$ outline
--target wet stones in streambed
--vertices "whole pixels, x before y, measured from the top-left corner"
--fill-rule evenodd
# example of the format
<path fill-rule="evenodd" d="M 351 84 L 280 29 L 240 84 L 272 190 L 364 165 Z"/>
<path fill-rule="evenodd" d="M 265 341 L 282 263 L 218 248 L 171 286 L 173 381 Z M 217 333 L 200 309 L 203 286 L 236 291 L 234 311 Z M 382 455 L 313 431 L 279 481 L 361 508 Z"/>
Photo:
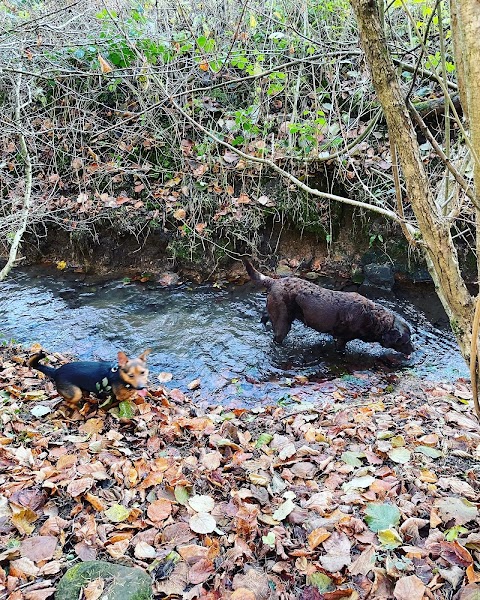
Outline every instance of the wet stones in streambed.
<path fill-rule="evenodd" d="M 151 578 L 147 573 L 138 568 L 127 567 L 104 561 L 87 561 L 76 565 L 68 570 L 59 582 L 55 596 L 55 600 L 71 600 L 79 597 L 82 590 L 92 582 L 96 580 L 103 580 L 104 588 L 99 600 L 151 600 L 152 596 Z"/>

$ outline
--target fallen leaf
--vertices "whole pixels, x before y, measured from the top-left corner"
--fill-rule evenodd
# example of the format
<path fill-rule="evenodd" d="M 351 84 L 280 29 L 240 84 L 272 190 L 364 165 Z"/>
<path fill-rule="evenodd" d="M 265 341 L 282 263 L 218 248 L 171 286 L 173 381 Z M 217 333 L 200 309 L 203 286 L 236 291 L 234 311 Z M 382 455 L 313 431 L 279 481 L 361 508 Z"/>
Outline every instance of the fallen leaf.
<path fill-rule="evenodd" d="M 372 531 L 376 532 L 388 529 L 399 524 L 400 520 L 400 512 L 397 507 L 392 504 L 383 503 L 368 503 L 365 512 L 365 520 Z"/>
<path fill-rule="evenodd" d="M 217 526 L 216 521 L 213 516 L 208 513 L 200 512 L 192 516 L 189 521 L 190 527 L 194 532 L 204 534 L 211 533 L 215 530 Z"/>
<path fill-rule="evenodd" d="M 109 509 L 104 512 L 105 516 L 112 522 L 116 523 L 124 521 L 130 516 L 130 510 L 122 505 L 114 504 Z"/>
<path fill-rule="evenodd" d="M 476 505 L 463 498 L 449 497 L 435 499 L 434 507 L 438 509 L 438 513 L 444 523 L 454 518 L 456 525 L 463 525 L 476 518 L 478 513 Z"/>
<path fill-rule="evenodd" d="M 215 505 L 215 503 L 212 497 L 204 495 L 196 495 L 189 498 L 188 503 L 195 511 L 207 513 L 212 511 Z"/>
<path fill-rule="evenodd" d="M 396 600 L 422 600 L 426 589 L 426 587 L 420 579 L 415 574 L 410 576 L 402 577 L 397 582 L 394 589 L 394 596 Z"/>
<path fill-rule="evenodd" d="M 148 506 L 147 511 L 148 518 L 154 523 L 158 523 L 165 520 L 170 516 L 172 509 L 172 505 L 171 501 L 167 499 L 162 498 L 153 502 Z"/>
<path fill-rule="evenodd" d="M 56 537 L 52 536 L 45 536 L 40 535 L 36 536 L 30 537 L 21 542 L 20 548 L 21 556 L 28 558 L 34 562 L 46 561 L 50 559 L 54 556 L 58 541 Z"/>
<path fill-rule="evenodd" d="M 330 572 L 335 572 L 341 570 L 343 567 L 351 564 L 351 557 L 350 553 L 351 549 L 351 544 L 347 536 L 342 532 L 334 531 L 330 537 L 322 544 L 327 554 L 319 557 L 319 561 L 324 569 Z"/>

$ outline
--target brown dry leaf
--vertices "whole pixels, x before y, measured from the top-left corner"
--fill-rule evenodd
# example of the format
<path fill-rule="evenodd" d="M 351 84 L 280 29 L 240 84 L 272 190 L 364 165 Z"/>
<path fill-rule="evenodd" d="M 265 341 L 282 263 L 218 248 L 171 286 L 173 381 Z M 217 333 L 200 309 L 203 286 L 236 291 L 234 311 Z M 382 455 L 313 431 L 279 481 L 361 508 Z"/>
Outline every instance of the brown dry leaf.
<path fill-rule="evenodd" d="M 21 558 L 19 559 L 10 561 L 10 566 L 9 575 L 13 577 L 25 578 L 28 577 L 36 577 L 39 572 L 39 568 L 35 565 L 33 561 L 28 558 Z"/>
<path fill-rule="evenodd" d="M 87 501 L 99 512 L 106 510 L 106 505 L 100 498 L 95 495 L 90 493 L 91 492 L 87 492 L 84 496 L 85 500 Z"/>
<path fill-rule="evenodd" d="M 113 71 L 113 67 L 107 62 L 99 52 L 98 57 L 98 59 L 100 64 L 100 68 L 102 73 L 107 74 Z"/>
<path fill-rule="evenodd" d="M 54 556 L 58 541 L 56 537 L 50 536 L 44 536 L 38 535 L 26 539 L 21 543 L 20 548 L 21 556 L 27 558 L 28 558 L 34 562 L 38 562 L 48 560 Z"/>
<path fill-rule="evenodd" d="M 156 551 L 154 547 L 144 541 L 140 541 L 135 547 L 134 552 L 135 557 L 143 560 L 152 559 L 156 557 Z"/>
<path fill-rule="evenodd" d="M 84 477 L 70 482 L 67 487 L 67 491 L 72 497 L 76 497 L 80 495 L 89 489 L 94 485 L 94 481 L 93 477 Z"/>
<path fill-rule="evenodd" d="M 111 557 L 116 560 L 121 558 L 121 557 L 125 556 L 127 550 L 130 543 L 130 539 L 123 539 L 112 544 L 106 546 L 106 550 Z"/>
<path fill-rule="evenodd" d="M 459 600 L 480 600 L 480 585 L 475 583 L 470 583 L 462 589 L 460 593 Z"/>
<path fill-rule="evenodd" d="M 244 193 L 241 193 L 237 201 L 240 204 L 250 204 L 251 202 L 251 201 L 248 195 Z"/>
<path fill-rule="evenodd" d="M 88 561 L 95 560 L 97 556 L 97 551 L 95 547 L 83 541 L 81 541 L 74 546 L 74 550 L 78 557 L 84 562 Z"/>
<path fill-rule="evenodd" d="M 478 510 L 476 505 L 463 498 L 449 497 L 435 499 L 434 507 L 438 509 L 438 513 L 444 523 L 445 523 L 452 519 L 455 519 L 455 525 L 463 525 L 476 518 L 478 514 Z"/>
<path fill-rule="evenodd" d="M 207 452 L 202 455 L 201 459 L 201 463 L 206 469 L 210 471 L 215 470 L 219 468 L 221 464 L 222 457 L 221 453 L 217 451 Z"/>
<path fill-rule="evenodd" d="M 25 591 L 22 596 L 22 600 L 47 600 L 47 598 L 51 598 L 54 594 L 57 588 L 53 587 L 45 587 L 45 588 L 34 590 Z M 9 600 L 11 599 L 13 600 L 12 596 L 9 596 Z"/>
<path fill-rule="evenodd" d="M 83 588 L 83 593 L 85 597 L 85 600 L 98 600 L 102 594 L 105 586 L 105 581 L 102 577 L 89 582 L 88 585 Z"/>
<path fill-rule="evenodd" d="M 308 543 L 311 549 L 315 549 L 318 545 L 330 537 L 331 533 L 326 530 L 327 529 L 321 528 L 317 528 L 312 531 L 308 536 Z"/>
<path fill-rule="evenodd" d="M 189 568 L 187 564 L 181 561 L 175 565 L 173 572 L 170 575 L 165 581 L 157 581 L 155 584 L 155 591 L 169 598 L 177 596 L 183 598 L 183 594 L 188 582 L 188 570 Z"/>
<path fill-rule="evenodd" d="M 254 593 L 250 590 L 246 588 L 240 587 L 242 588 L 237 588 L 230 597 L 230 600 L 256 600 L 256 597 Z"/>
<path fill-rule="evenodd" d="M 100 418 L 93 418 L 88 420 L 83 424 L 79 428 L 79 430 L 85 433 L 93 435 L 93 434 L 100 433 L 103 429 L 105 425 L 104 419 Z"/>
<path fill-rule="evenodd" d="M 322 544 L 327 554 L 319 557 L 319 560 L 323 568 L 330 572 L 334 572 L 338 571 L 344 567 L 351 564 L 351 544 L 345 533 L 334 531 L 330 537 Z"/>
<path fill-rule="evenodd" d="M 239 155 L 234 152 L 226 150 L 223 156 L 223 159 L 229 164 L 236 164 L 240 158 Z"/>
<path fill-rule="evenodd" d="M 366 576 L 369 572 L 373 570 L 375 566 L 377 556 L 375 551 L 375 547 L 372 545 L 363 551 L 351 564 L 348 569 L 352 575 L 358 575 L 360 574 Z"/>
<path fill-rule="evenodd" d="M 473 562 L 472 556 L 468 550 L 462 546 L 456 541 L 450 542 L 444 541 L 440 542 L 441 550 L 441 556 L 451 564 L 454 564 L 463 567 L 470 566 Z"/>
<path fill-rule="evenodd" d="M 275 201 L 271 200 L 268 196 L 261 196 L 257 198 L 257 202 L 263 206 L 268 207 L 273 207 L 276 205 Z"/>
<path fill-rule="evenodd" d="M 158 523 L 163 521 L 169 517 L 171 513 L 172 509 L 172 504 L 170 500 L 163 498 L 155 501 L 148 506 L 147 513 L 149 519 L 154 523 Z"/>
<path fill-rule="evenodd" d="M 187 564 L 192 565 L 201 559 L 206 558 L 209 552 L 208 548 L 194 544 L 190 544 L 177 547 L 177 550 L 180 555 Z"/>
<path fill-rule="evenodd" d="M 472 564 L 467 567 L 466 572 L 467 578 L 469 583 L 476 583 L 480 582 L 480 573 L 476 572 L 473 564 Z"/>
<path fill-rule="evenodd" d="M 186 211 L 182 208 L 180 208 L 173 212 L 173 214 L 174 218 L 178 220 L 185 220 L 186 216 Z"/>
<path fill-rule="evenodd" d="M 256 600 L 266 600 L 270 598 L 270 588 L 268 578 L 266 574 L 250 567 L 246 567 L 245 574 L 238 574 L 234 576 L 232 584 L 233 589 L 236 590 L 244 587 L 254 593 Z"/>
<path fill-rule="evenodd" d="M 215 570 L 214 565 L 212 561 L 208 559 L 202 558 L 196 562 L 188 571 L 188 579 L 189 583 L 193 584 L 197 584 L 205 582 Z"/>
<path fill-rule="evenodd" d="M 402 577 L 397 582 L 394 589 L 394 596 L 396 600 L 422 600 L 426 589 L 426 587 L 420 579 L 415 574 L 410 576 Z"/>
<path fill-rule="evenodd" d="M 29 508 L 24 509 L 16 510 L 11 519 L 12 524 L 16 527 L 20 534 L 28 535 L 32 533 L 35 527 L 32 523 L 33 523 L 38 519 L 38 515 Z"/>

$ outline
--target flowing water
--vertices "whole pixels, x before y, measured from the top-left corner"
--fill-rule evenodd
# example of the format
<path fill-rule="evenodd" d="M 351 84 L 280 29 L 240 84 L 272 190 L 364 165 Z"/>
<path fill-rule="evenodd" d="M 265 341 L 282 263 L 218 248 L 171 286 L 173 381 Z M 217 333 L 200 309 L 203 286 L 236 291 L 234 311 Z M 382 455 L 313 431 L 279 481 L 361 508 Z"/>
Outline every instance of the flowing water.
<path fill-rule="evenodd" d="M 292 398 L 318 400 L 337 386 L 359 388 L 372 387 L 379 378 L 409 372 L 425 379 L 450 380 L 469 375 L 448 327 L 448 322 L 431 287 L 398 290 L 396 294 L 360 291 L 403 315 L 412 326 L 416 350 L 408 361 L 390 350 L 358 341 L 350 342 L 345 354 L 336 353 L 330 337 L 316 332 L 296 323 L 281 347 L 272 343 L 272 331 L 261 326 L 260 317 L 265 304 L 265 293 L 249 284 L 242 286 L 182 285 L 171 287 L 115 281 L 95 281 L 42 268 L 15 270 L 0 286 L 0 334 L 5 342 L 13 340 L 26 346 L 36 341 L 49 351 L 72 355 L 83 360 L 113 360 L 120 349 L 132 357 L 147 347 L 153 348 L 149 359 L 151 383 L 158 383 L 159 372 L 170 372 L 173 378 L 165 385 L 185 391 L 192 380 L 200 378 L 200 388 L 194 392 L 199 401 L 245 406 L 286 401 Z"/>

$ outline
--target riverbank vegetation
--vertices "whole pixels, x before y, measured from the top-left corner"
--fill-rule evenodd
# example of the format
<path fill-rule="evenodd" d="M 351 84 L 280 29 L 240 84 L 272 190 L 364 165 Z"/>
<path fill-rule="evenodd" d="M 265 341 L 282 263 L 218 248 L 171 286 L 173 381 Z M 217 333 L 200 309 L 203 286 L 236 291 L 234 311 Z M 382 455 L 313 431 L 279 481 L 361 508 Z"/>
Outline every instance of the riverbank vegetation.
<path fill-rule="evenodd" d="M 388 254 L 390 238 L 396 237 L 387 220 L 403 231 L 411 251 L 423 255 L 465 356 L 469 355 L 474 305 L 463 278 L 467 270 L 471 278 L 476 253 L 474 172 L 476 141 L 461 119 L 475 109 L 469 83 L 475 81 L 476 39 L 460 38 L 475 14 L 474 7 L 454 7 L 452 16 L 444 2 L 393 3 L 379 13 L 369 1 L 354 3 L 355 15 L 346 2 L 221 3 L 212 0 L 198 5 L 121 4 L 112 8 L 101 4 L 2 4 L 2 103 L 5 125 L 2 129 L 2 237 L 11 250 L 10 269 L 25 228 L 32 245 L 59 229 L 68 230 L 72 244 L 101 243 L 103 233 L 135 236 L 141 249 L 153 231 L 162 235 L 166 257 L 203 263 L 206 255 L 213 265 L 240 252 L 274 254 L 282 230 L 313 231 L 322 245 L 334 249 L 343 217 L 338 205 L 353 207 L 353 228 L 360 243 L 377 245 Z M 379 77 L 387 72 L 392 89 Z M 454 55 L 459 46 L 472 50 Z"/>

